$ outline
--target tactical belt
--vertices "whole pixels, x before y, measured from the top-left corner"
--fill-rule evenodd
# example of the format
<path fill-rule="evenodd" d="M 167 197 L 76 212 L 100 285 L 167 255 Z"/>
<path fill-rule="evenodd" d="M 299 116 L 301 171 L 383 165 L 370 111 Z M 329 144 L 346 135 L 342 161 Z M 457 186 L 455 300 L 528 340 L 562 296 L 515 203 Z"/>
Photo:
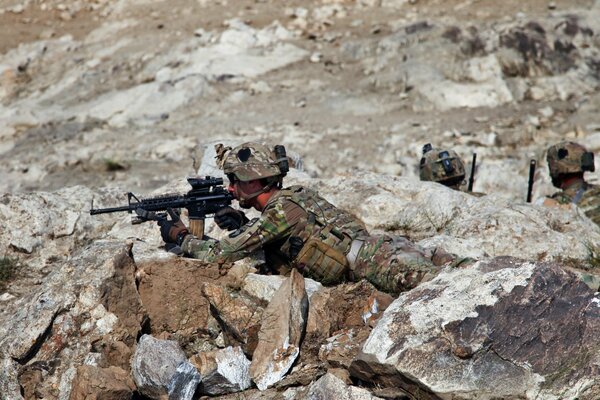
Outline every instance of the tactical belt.
<path fill-rule="evenodd" d="M 346 254 L 346 258 L 348 261 L 350 268 L 354 267 L 356 261 L 362 247 L 364 243 L 364 240 L 358 239 L 354 239 L 351 244 L 349 252 Z"/>

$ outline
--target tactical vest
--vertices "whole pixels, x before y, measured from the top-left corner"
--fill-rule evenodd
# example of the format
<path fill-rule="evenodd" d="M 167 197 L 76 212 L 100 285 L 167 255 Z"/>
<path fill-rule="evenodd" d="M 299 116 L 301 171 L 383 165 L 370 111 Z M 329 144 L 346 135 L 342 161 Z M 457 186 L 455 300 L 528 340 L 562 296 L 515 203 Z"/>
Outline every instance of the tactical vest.
<path fill-rule="evenodd" d="M 299 206 L 306 214 L 306 220 L 296 224 L 291 234 L 281 250 L 288 253 L 292 264 L 306 276 L 325 284 L 331 284 L 343 281 L 348 271 L 349 264 L 345 255 L 349 252 L 353 239 L 367 234 L 365 227 L 352 215 L 342 210 L 337 208 L 313 191 L 300 186 L 293 186 L 280 191 L 279 196 L 284 198 L 293 204 L 288 203 L 288 207 Z M 284 203 L 284 212 L 286 207 Z"/>
<path fill-rule="evenodd" d="M 586 216 L 592 220 L 595 224 L 600 226 L 600 186 L 590 185 L 590 187 L 582 194 L 580 199 L 577 204 L 579 208 L 583 210 Z"/>

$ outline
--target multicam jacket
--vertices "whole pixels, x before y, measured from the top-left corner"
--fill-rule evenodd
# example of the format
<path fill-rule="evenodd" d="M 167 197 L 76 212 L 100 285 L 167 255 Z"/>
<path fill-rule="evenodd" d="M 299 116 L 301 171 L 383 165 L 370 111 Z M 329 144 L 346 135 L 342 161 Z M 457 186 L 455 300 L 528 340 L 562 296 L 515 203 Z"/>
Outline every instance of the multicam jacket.
<path fill-rule="evenodd" d="M 415 287 L 420 281 L 434 275 L 437 269 L 431 261 L 432 255 L 402 237 L 371 236 L 357 218 L 329 203 L 315 192 L 301 186 L 295 186 L 278 191 L 270 198 L 261 215 L 220 241 L 212 239 L 201 240 L 191 235 L 187 236 L 181 246 L 184 254 L 209 262 L 224 263 L 242 259 L 260 249 L 264 250 L 267 261 L 277 259 L 297 268 L 305 275 L 326 283 L 338 283 L 344 280 L 358 280 L 365 278 L 382 290 L 395 293 Z M 354 240 L 361 245 L 355 260 L 349 262 L 346 257 Z"/>
<path fill-rule="evenodd" d="M 595 223 L 600 226 L 600 186 L 589 184 L 583 181 L 572 185 L 566 189 L 549 196 L 560 204 L 576 204 L 585 214 L 589 218 Z"/>

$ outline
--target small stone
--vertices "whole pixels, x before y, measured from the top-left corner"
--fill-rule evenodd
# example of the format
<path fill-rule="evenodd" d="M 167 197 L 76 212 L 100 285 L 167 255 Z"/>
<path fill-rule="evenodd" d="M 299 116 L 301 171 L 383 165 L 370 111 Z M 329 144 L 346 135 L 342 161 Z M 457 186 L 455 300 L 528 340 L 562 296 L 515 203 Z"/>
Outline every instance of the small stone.
<path fill-rule="evenodd" d="M 15 298 L 15 296 L 10 294 L 10 293 L 7 292 L 0 295 L 0 302 L 3 302 L 8 301 Z"/>
<path fill-rule="evenodd" d="M 55 31 L 51 29 L 46 29 L 40 33 L 39 38 L 43 40 L 47 40 L 55 36 Z"/>
<path fill-rule="evenodd" d="M 539 114 L 543 117 L 547 118 L 551 118 L 554 114 L 554 111 L 552 107 L 548 106 L 538 110 Z"/>
<path fill-rule="evenodd" d="M 555 2 L 550 2 L 548 5 L 548 9 L 552 10 L 556 9 L 557 6 Z"/>
<path fill-rule="evenodd" d="M 15 14 L 19 14 L 24 12 L 25 8 L 23 4 L 19 4 L 17 5 L 8 10 L 11 12 Z"/>
<path fill-rule="evenodd" d="M 310 56 L 310 61 L 313 63 L 317 63 L 321 61 L 322 59 L 322 54 L 318 52 L 314 53 Z"/>
<path fill-rule="evenodd" d="M 86 66 L 89 68 L 94 68 L 98 66 L 101 62 L 101 60 L 97 58 L 93 58 L 95 59 L 88 60 L 86 63 Z"/>

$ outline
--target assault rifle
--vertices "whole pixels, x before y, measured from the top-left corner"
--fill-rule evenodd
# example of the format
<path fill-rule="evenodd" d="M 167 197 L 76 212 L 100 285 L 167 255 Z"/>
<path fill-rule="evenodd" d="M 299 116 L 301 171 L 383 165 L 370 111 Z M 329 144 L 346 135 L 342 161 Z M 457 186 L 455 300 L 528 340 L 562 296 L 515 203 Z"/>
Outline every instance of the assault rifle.
<path fill-rule="evenodd" d="M 167 212 L 175 221 L 179 216 L 172 210 L 184 208 L 188 210 L 189 224 L 190 233 L 200 238 L 204 235 L 204 222 L 206 217 L 231 204 L 233 197 L 223 186 L 223 179 L 207 176 L 203 178 L 186 178 L 192 188 L 189 192 L 182 194 L 169 194 L 148 198 L 140 199 L 131 192 L 127 193 L 128 205 L 110 208 L 93 208 L 93 200 L 90 211 L 91 215 L 119 212 L 134 212 L 138 215 L 132 220 L 133 225 L 152 220 L 158 221 L 167 218 Z"/>

